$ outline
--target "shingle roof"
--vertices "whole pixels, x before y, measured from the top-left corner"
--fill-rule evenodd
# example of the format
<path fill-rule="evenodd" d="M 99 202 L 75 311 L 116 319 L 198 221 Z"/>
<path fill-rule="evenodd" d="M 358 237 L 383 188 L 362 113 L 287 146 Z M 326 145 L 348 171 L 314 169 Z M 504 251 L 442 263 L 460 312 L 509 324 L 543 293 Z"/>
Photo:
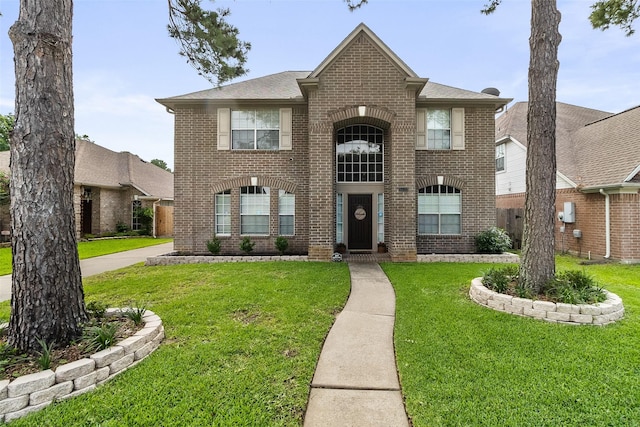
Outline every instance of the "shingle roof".
<path fill-rule="evenodd" d="M 265 76 L 206 90 L 191 93 L 157 100 L 159 102 L 166 105 L 178 101 L 209 100 L 287 100 L 296 99 L 303 100 L 302 94 L 296 80 L 308 77 L 311 71 L 286 71 L 279 73 Z"/>
<path fill-rule="evenodd" d="M 627 180 L 631 180 L 640 166 L 640 106 L 617 114 L 560 103 L 556 103 L 556 148 L 557 170 L 581 187 L 591 187 L 623 184 Z M 496 141 L 509 136 L 527 147 L 527 102 L 518 102 L 496 120 Z"/>
<path fill-rule="evenodd" d="M 150 163 L 144 161 L 137 156 L 128 152 L 115 152 L 86 140 L 78 139 L 76 143 L 76 161 L 74 175 L 74 184 L 90 186 L 119 188 L 130 184 L 148 196 L 169 199 L 173 199 L 173 175 L 166 171 Z M 0 152 L 0 170 L 9 172 L 9 165 L 10 151 Z"/>

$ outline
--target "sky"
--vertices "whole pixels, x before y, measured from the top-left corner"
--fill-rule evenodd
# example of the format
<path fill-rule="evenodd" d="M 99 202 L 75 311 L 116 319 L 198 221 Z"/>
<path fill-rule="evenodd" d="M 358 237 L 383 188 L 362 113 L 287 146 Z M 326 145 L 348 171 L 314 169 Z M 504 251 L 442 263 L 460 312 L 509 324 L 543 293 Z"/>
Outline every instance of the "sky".
<path fill-rule="evenodd" d="M 437 83 L 474 91 L 496 86 L 502 97 L 515 99 L 511 104 L 527 100 L 527 75 L 529 58 L 530 4 L 529 0 L 504 0 L 495 13 L 487 17 L 479 12 L 488 0 L 372 0 L 358 11 L 350 12 L 343 0 L 203 0 L 203 5 L 212 8 L 228 7 L 231 11 L 230 23 L 238 28 L 241 39 L 252 44 L 248 62 L 249 73 L 231 83 L 285 71 L 313 71 L 359 23 L 364 23 L 416 73 Z M 145 160 L 160 159 L 173 168 L 173 117 L 154 99 L 180 95 L 210 88 L 211 84 L 197 73 L 178 53 L 179 46 L 167 34 L 168 13 L 166 0 L 74 0 L 73 61 L 76 133 L 114 151 L 130 151 Z M 558 7 L 562 14 L 557 101 L 615 113 L 640 105 L 640 32 L 628 38 L 618 27 L 603 31 L 592 29 L 588 19 L 594 0 L 558 0 Z M 13 48 L 6 32 L 18 17 L 19 0 L 0 0 L 0 115 L 15 112 Z"/>

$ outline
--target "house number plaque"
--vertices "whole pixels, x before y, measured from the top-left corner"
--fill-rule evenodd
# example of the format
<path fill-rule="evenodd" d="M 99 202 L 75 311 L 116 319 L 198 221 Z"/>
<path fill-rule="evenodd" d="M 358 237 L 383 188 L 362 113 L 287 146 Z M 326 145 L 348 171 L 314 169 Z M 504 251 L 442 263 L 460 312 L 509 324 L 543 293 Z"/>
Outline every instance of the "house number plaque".
<path fill-rule="evenodd" d="M 358 206 L 354 213 L 354 217 L 358 220 L 362 220 L 366 218 L 366 212 L 362 206 Z"/>

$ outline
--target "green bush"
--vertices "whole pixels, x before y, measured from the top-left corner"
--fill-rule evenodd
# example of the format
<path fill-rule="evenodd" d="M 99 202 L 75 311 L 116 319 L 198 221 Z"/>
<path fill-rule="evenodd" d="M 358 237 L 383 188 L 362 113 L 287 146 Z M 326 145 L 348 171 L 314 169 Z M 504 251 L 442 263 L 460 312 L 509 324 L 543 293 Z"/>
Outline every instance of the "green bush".
<path fill-rule="evenodd" d="M 218 255 L 220 253 L 221 249 L 221 243 L 219 238 L 218 238 L 214 235 L 211 240 L 207 241 L 206 245 L 209 252 L 214 255 Z"/>
<path fill-rule="evenodd" d="M 255 242 L 251 241 L 250 236 L 249 238 L 248 236 L 243 238 L 240 244 L 240 249 L 247 254 L 249 254 L 252 252 L 255 245 Z"/>
<path fill-rule="evenodd" d="M 107 323 L 100 326 L 91 326 L 85 329 L 82 340 L 86 342 L 86 351 L 98 351 L 103 350 L 111 346 L 115 343 L 118 325 L 113 323 Z"/>
<path fill-rule="evenodd" d="M 287 239 L 286 238 L 282 236 L 278 236 L 275 241 L 275 246 L 278 251 L 282 256 L 284 253 L 288 248 L 289 244 Z"/>
<path fill-rule="evenodd" d="M 86 308 L 88 313 L 90 317 L 100 321 L 105 315 L 107 308 L 107 304 L 97 301 L 91 301 L 86 304 Z"/>
<path fill-rule="evenodd" d="M 501 253 L 511 248 L 512 242 L 506 231 L 497 227 L 493 227 L 485 231 L 479 233 L 475 238 L 475 243 L 476 251 L 480 253 Z"/>
<path fill-rule="evenodd" d="M 543 291 L 548 298 L 564 303 L 571 304 L 590 304 L 605 301 L 606 295 L 595 279 L 582 271 L 574 270 L 570 270 L 557 273 L 554 279 L 550 280 L 544 287 Z"/>
<path fill-rule="evenodd" d="M 492 268 L 483 274 L 482 281 L 483 285 L 489 289 L 493 290 L 500 293 L 504 293 L 507 291 L 509 284 L 512 280 L 512 276 L 508 274 L 507 268 Z"/>
<path fill-rule="evenodd" d="M 116 231 L 119 233 L 126 233 L 130 231 L 130 229 L 129 225 L 123 222 L 118 222 L 116 225 Z"/>
<path fill-rule="evenodd" d="M 123 313 L 124 317 L 125 317 L 133 321 L 136 326 L 142 325 L 144 315 L 146 312 L 146 307 L 143 305 L 138 307 L 126 309 Z"/>

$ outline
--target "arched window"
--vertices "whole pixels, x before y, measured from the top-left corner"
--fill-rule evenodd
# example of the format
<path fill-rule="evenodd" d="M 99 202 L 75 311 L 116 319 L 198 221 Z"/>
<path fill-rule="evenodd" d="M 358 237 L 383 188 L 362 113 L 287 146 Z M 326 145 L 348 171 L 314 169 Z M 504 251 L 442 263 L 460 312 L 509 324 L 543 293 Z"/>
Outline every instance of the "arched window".
<path fill-rule="evenodd" d="M 462 202 L 460 190 L 452 186 L 438 185 L 431 186 L 419 189 L 418 196 L 418 234 L 461 234 L 461 216 Z"/>
<path fill-rule="evenodd" d="M 364 125 L 351 125 L 338 130 L 336 136 L 336 182 L 383 182 L 383 130 L 374 126 Z"/>

